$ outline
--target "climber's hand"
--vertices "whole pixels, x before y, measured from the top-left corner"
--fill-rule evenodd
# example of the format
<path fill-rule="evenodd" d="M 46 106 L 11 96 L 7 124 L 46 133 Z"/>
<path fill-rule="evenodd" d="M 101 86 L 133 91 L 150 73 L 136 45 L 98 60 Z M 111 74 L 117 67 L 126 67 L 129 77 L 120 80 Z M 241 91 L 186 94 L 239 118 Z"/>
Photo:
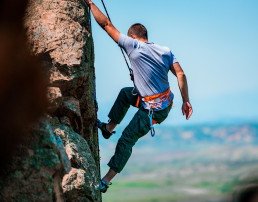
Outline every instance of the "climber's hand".
<path fill-rule="evenodd" d="M 188 120 L 192 114 L 193 111 L 192 108 L 191 104 L 188 102 L 184 102 L 182 106 L 182 110 L 183 116 L 186 115 L 186 119 Z"/>
<path fill-rule="evenodd" d="M 117 44 L 119 40 L 120 33 L 112 24 L 108 17 L 104 15 L 94 3 L 90 0 L 84 0 L 87 5 L 88 3 L 91 10 L 91 12 L 95 19 L 102 29 L 104 29 L 111 38 L 112 38 Z"/>
<path fill-rule="evenodd" d="M 90 4 L 94 3 L 90 0 L 84 0 L 88 7 L 89 5 L 90 7 Z"/>

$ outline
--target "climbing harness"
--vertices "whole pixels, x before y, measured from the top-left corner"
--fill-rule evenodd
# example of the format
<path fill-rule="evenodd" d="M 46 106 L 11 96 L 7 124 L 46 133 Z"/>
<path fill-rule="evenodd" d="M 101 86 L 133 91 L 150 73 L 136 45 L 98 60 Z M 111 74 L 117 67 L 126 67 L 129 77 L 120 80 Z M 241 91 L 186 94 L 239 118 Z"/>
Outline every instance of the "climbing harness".
<path fill-rule="evenodd" d="M 140 100 L 144 101 L 144 102 L 149 104 L 149 113 L 148 115 L 150 120 L 150 124 L 151 136 L 154 137 L 155 135 L 155 130 L 153 125 L 157 123 L 153 118 L 153 110 L 159 108 L 162 104 L 162 102 L 165 102 L 168 98 L 172 106 L 172 102 L 169 96 L 173 92 L 171 92 L 169 87 L 168 90 L 160 94 L 155 95 L 151 96 L 141 97 L 138 92 L 134 93 L 134 91 L 136 88 L 135 84 L 134 79 L 133 69 L 130 67 L 125 55 L 125 54 L 122 48 L 120 46 L 120 49 L 125 60 L 127 66 L 130 73 L 131 80 L 133 81 L 134 87 L 132 90 L 132 95 L 136 96 L 137 94 L 138 96 L 136 106 L 138 109 L 139 107 Z M 108 18 L 111 23 L 111 20 L 108 12 L 104 2 L 105 1 L 101 0 L 102 3 Z"/>
<path fill-rule="evenodd" d="M 139 108 L 140 100 L 148 104 L 149 111 L 148 115 L 150 120 L 150 124 L 151 136 L 154 137 L 155 135 L 155 133 L 154 126 L 152 126 L 158 122 L 153 119 L 153 115 L 154 109 L 160 108 L 162 105 L 162 103 L 167 101 L 168 99 L 170 103 L 173 106 L 172 100 L 170 98 L 170 94 L 172 94 L 172 93 L 169 87 L 168 90 L 162 93 L 151 96 L 141 97 L 139 94 L 137 100 L 135 107 Z"/>

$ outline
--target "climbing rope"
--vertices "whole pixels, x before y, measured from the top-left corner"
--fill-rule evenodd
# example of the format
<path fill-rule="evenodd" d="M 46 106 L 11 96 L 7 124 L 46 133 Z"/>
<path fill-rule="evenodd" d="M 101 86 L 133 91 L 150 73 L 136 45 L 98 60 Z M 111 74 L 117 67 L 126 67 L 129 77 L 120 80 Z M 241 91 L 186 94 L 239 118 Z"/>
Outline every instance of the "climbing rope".
<path fill-rule="evenodd" d="M 133 72 L 132 67 L 131 69 L 127 60 L 124 52 L 122 48 L 120 48 L 124 58 L 127 66 L 129 70 L 132 81 L 133 79 Z M 105 4 L 103 0 L 101 0 L 102 3 L 108 18 L 111 23 L 111 20 L 108 12 L 106 8 Z"/>
<path fill-rule="evenodd" d="M 132 95 L 136 96 L 137 94 L 138 96 L 138 93 L 134 93 L 134 91 L 136 87 L 135 88 L 134 78 L 133 69 L 131 68 L 130 67 L 127 60 L 124 52 L 122 48 L 120 47 L 122 53 L 125 60 L 127 66 L 129 70 L 131 79 L 133 81 L 134 85 L 134 87 L 132 91 Z M 151 136 L 154 137 L 155 135 L 155 130 L 153 124 L 153 110 L 154 109 L 150 108 L 149 113 L 148 115 L 150 120 L 150 124 Z M 102 3 L 107 16 L 110 22 L 111 22 L 111 20 L 108 12 L 106 8 L 105 4 L 103 0 L 101 0 Z"/>

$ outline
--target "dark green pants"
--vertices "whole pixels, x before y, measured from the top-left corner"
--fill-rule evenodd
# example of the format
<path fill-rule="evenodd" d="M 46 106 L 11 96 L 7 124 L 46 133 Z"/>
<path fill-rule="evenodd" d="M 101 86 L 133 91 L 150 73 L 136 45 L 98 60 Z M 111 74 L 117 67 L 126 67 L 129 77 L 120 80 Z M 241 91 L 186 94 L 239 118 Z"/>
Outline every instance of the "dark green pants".
<path fill-rule="evenodd" d="M 108 165 L 111 169 L 119 173 L 121 172 L 130 157 L 132 152 L 132 148 L 138 140 L 140 138 L 147 134 L 150 130 L 150 120 L 148 116 L 148 110 L 146 110 L 141 106 L 129 124 L 124 130 L 117 144 L 114 156 L 111 159 Z M 119 124 L 122 120 L 126 114 L 130 106 L 130 105 L 135 106 L 137 101 L 138 96 L 132 94 L 133 87 L 122 88 L 108 116 L 112 122 Z M 159 123 L 165 120 L 172 106 L 170 106 L 163 110 L 158 111 L 154 111 L 153 115 L 153 119 Z"/>

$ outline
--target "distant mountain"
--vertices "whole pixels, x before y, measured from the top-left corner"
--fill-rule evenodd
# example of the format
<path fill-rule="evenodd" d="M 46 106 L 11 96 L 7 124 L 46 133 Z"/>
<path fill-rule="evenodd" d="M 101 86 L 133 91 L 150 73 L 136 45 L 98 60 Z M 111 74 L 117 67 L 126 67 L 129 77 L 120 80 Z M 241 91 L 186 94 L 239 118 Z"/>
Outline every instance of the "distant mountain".
<path fill-rule="evenodd" d="M 184 127 L 167 127 L 160 125 L 155 125 L 156 132 L 156 136 L 153 138 L 148 134 L 137 142 L 137 148 L 153 148 L 161 150 L 199 150 L 202 148 L 206 148 L 212 145 L 258 145 L 258 123 L 248 123 L 250 124 L 228 125 L 200 125 Z M 109 140 L 104 140 L 101 136 L 100 143 L 102 147 L 110 147 L 110 145 L 115 145 L 122 132 L 121 130 L 117 130 L 117 133 Z"/>
<path fill-rule="evenodd" d="M 156 135 L 153 139 L 149 134 L 139 140 L 133 149 L 133 153 L 123 172 L 116 177 L 111 192 L 104 196 L 104 201 L 123 201 L 126 194 L 129 196 L 128 201 L 176 201 L 184 202 L 193 201 L 203 202 L 211 201 L 231 201 L 227 200 L 238 187 L 251 183 L 257 183 L 258 175 L 258 124 L 254 123 L 249 124 L 229 125 L 216 124 L 212 125 L 203 125 L 183 127 L 165 127 L 161 125 L 156 126 Z M 109 140 L 100 139 L 101 143 L 101 166 L 103 174 L 109 169 L 106 165 L 115 150 L 116 141 L 122 132 L 118 130 L 116 134 Z"/>
<path fill-rule="evenodd" d="M 238 144 L 258 144 L 258 124 L 242 124 L 240 125 L 203 125 L 184 127 L 157 127 L 157 137 L 163 139 L 171 139 L 174 141 L 186 141 L 191 142 L 193 141 L 213 143 L 220 143 L 231 144 L 229 143 Z"/>

